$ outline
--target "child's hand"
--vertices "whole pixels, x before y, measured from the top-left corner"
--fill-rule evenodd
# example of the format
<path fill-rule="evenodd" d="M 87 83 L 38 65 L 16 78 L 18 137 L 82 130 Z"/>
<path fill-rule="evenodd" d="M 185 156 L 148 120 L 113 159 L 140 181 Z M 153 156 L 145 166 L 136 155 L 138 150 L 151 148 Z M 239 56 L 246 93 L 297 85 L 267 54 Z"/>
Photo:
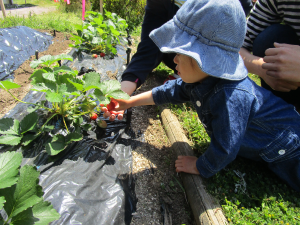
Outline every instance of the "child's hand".
<path fill-rule="evenodd" d="M 178 158 L 175 162 L 176 172 L 183 172 L 192 174 L 196 174 L 198 175 L 200 174 L 196 166 L 196 162 L 198 158 L 193 156 L 178 156 Z"/>
<path fill-rule="evenodd" d="M 102 106 L 101 111 L 105 113 L 103 114 L 104 118 L 109 118 L 110 121 L 114 121 L 116 119 L 116 115 L 118 119 L 121 120 L 123 119 L 124 110 L 125 110 L 131 107 L 128 101 L 129 100 L 119 99 L 111 99 L 111 102 L 106 106 L 108 107 L 103 107 Z"/>

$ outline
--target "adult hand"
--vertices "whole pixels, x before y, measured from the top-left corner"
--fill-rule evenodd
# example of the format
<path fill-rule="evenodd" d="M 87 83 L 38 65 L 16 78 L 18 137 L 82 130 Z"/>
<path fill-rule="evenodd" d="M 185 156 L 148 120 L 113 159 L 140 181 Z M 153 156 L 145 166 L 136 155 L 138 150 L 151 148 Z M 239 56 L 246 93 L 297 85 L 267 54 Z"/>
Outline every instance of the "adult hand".
<path fill-rule="evenodd" d="M 266 55 L 263 59 L 265 63 L 262 64 L 262 68 L 266 70 L 266 76 L 261 76 L 268 85 L 272 88 L 277 91 L 287 92 L 291 90 L 296 90 L 300 85 L 300 46 L 296 45 L 284 44 L 274 43 L 275 48 L 270 48 L 266 50 L 265 55 Z"/>
<path fill-rule="evenodd" d="M 178 158 L 175 162 L 176 172 L 183 172 L 192 174 L 196 174 L 198 175 L 200 174 L 196 166 L 196 162 L 198 158 L 193 156 L 178 156 Z"/>

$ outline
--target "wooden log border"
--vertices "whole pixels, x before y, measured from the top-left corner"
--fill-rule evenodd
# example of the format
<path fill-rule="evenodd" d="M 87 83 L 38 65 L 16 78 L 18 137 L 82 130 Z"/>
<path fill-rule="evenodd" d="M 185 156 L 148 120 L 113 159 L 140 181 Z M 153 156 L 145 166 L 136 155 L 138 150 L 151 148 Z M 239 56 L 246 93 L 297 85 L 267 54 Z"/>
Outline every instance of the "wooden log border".
<path fill-rule="evenodd" d="M 0 4 L 3 15 L 4 20 L 6 17 L 6 13 L 5 6 L 3 2 L 3 0 L 0 0 Z"/>
<path fill-rule="evenodd" d="M 218 202 L 211 195 L 206 192 L 204 184 L 202 179 L 200 176 L 191 174 L 181 173 L 181 176 L 188 200 L 195 218 L 197 225 L 223 225 L 228 223 Z M 172 147 L 176 152 L 177 155 L 187 155 L 194 156 L 193 151 L 188 143 L 189 143 L 177 118 L 169 109 L 165 108 L 161 110 L 161 116 L 163 125 L 167 135 L 171 143 Z"/>

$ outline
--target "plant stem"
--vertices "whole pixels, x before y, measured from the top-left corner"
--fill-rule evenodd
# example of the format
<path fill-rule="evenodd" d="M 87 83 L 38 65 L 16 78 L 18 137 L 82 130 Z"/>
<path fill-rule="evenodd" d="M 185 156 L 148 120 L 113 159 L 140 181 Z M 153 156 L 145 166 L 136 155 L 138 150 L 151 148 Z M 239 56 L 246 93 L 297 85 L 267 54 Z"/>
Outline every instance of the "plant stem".
<path fill-rule="evenodd" d="M 67 131 L 68 134 L 69 132 L 64 118 L 63 116 L 63 121 Z"/>
<path fill-rule="evenodd" d="M 48 110 L 49 111 L 50 111 L 52 110 L 47 107 L 45 107 L 41 105 L 29 102 L 25 102 L 17 98 L 8 90 L 6 90 L 13 98 L 22 103 L 26 104 L 30 104 L 38 106 Z"/>
<path fill-rule="evenodd" d="M 56 113 L 54 114 L 49 118 L 47 120 L 43 125 L 40 130 L 40 132 L 36 135 L 38 135 L 43 131 L 41 131 L 44 126 L 55 116 L 60 114 Z"/>

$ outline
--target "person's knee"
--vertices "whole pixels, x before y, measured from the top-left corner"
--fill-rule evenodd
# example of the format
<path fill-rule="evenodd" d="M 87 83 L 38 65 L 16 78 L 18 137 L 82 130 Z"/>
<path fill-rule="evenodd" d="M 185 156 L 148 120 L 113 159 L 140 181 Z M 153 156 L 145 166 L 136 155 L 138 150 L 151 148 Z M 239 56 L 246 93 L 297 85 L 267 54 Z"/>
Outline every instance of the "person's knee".
<path fill-rule="evenodd" d="M 261 32 L 256 38 L 253 43 L 253 55 L 261 57 L 264 57 L 266 49 L 270 48 L 274 48 L 274 42 L 299 45 L 299 39 L 294 29 L 291 27 L 287 25 L 277 24 L 273 24 Z"/>

